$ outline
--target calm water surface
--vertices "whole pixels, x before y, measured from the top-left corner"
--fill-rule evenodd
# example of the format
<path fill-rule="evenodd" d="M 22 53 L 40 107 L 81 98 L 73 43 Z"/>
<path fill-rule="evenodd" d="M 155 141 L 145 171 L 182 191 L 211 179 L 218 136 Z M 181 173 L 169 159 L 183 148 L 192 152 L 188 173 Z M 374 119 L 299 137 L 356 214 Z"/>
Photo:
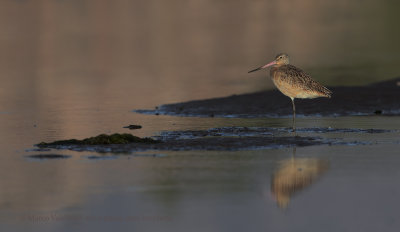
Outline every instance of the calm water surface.
<path fill-rule="evenodd" d="M 316 1 L 205 1 L 61 1 L 4 0 L 0 4 L 0 148 L 0 227 L 2 231 L 76 231 L 129 229 L 136 231 L 396 231 L 400 228 L 399 213 L 399 132 L 376 134 L 348 133 L 310 134 L 328 138 L 343 138 L 347 141 L 366 141 L 368 145 L 346 146 L 323 146 L 247 151 L 216 152 L 210 151 L 153 151 L 122 155 L 64 151 L 33 151 L 33 144 L 60 139 L 83 138 L 103 133 L 128 132 L 123 126 L 139 123 L 144 128 L 133 133 L 140 136 L 151 136 L 165 130 L 202 129 L 225 126 L 287 127 L 291 122 L 290 118 L 254 119 L 184 118 L 134 114 L 133 109 L 154 107 L 161 104 L 251 92 L 272 88 L 272 84 L 262 72 L 251 77 L 246 72 L 272 59 L 277 52 L 286 51 L 291 55 L 293 63 L 303 68 L 321 82 L 330 85 L 365 84 L 398 76 L 400 63 L 398 3 L 369 1 L 339 1 L 323 3 Z M 298 119 L 298 127 L 366 128 L 400 130 L 400 117 L 360 117 L 318 118 L 304 117 Z M 65 154 L 72 158 L 53 160 L 36 160 L 26 157 L 35 154 Z M 298 183 L 290 188 L 279 184 Z M 107 157 L 103 159 L 88 159 L 91 156 Z M 295 175 L 301 169 L 302 175 Z"/>

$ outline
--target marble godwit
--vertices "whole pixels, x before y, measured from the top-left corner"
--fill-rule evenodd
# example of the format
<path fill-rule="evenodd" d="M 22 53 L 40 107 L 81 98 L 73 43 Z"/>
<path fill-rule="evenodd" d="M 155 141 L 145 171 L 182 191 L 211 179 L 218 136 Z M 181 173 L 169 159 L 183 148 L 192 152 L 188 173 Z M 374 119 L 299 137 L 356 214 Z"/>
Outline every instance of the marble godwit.
<path fill-rule="evenodd" d="M 296 113 L 294 99 L 297 98 L 310 99 L 320 97 L 326 97 L 330 98 L 332 93 L 331 91 L 319 83 L 312 79 L 310 75 L 306 73 L 301 69 L 289 64 L 289 56 L 285 53 L 279 53 L 273 61 L 263 66 L 257 68 L 253 70 L 249 71 L 249 73 L 263 69 L 271 66 L 270 73 L 271 78 L 273 82 L 280 92 L 287 96 L 292 100 L 293 114 L 293 119 L 292 126 L 294 131 L 296 130 L 295 121 Z"/>

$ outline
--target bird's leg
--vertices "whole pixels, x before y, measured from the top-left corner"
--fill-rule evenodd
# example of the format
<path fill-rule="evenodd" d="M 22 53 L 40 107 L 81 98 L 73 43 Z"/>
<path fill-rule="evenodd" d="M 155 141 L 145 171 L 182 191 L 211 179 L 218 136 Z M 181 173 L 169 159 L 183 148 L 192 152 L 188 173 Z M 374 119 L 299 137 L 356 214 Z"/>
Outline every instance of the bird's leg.
<path fill-rule="evenodd" d="M 291 98 L 292 102 L 293 110 L 293 124 L 292 122 L 293 132 L 297 131 L 296 130 L 295 121 L 296 114 L 295 111 L 295 107 L 294 98 Z"/>

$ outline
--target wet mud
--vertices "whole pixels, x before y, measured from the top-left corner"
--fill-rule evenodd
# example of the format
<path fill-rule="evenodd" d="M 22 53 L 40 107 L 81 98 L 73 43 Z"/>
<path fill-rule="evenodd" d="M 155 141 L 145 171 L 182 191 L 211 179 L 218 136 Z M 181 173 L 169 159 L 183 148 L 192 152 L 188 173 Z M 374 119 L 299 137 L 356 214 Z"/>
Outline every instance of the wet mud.
<path fill-rule="evenodd" d="M 319 116 L 343 116 L 366 115 L 400 115 L 400 77 L 392 80 L 371 84 L 366 86 L 334 87 L 329 87 L 333 93 L 332 98 L 302 99 L 296 99 L 296 112 L 298 115 Z M 245 118 L 266 117 L 279 117 L 292 115 L 292 107 L 290 99 L 282 94 L 278 90 L 274 90 L 210 99 L 163 105 L 150 110 L 134 110 L 135 112 L 147 114 L 185 116 L 210 117 L 241 117 Z"/>
<path fill-rule="evenodd" d="M 244 137 L 227 137 L 223 136 L 219 137 L 210 137 L 199 138 L 181 139 L 170 138 L 165 139 L 156 144 L 131 143 L 127 144 L 90 145 L 74 144 L 65 144 L 57 143 L 57 145 L 51 144 L 43 146 L 42 147 L 57 149 L 64 149 L 76 151 L 91 151 L 105 153 L 129 153 L 138 151 L 155 150 L 171 150 L 175 151 L 184 150 L 248 150 L 274 148 L 297 146 L 306 146 L 328 144 L 333 144 L 338 141 L 330 139 L 329 140 L 318 137 L 283 136 L 279 137 L 267 136 L 269 137 L 259 136 L 255 136 L 243 138 Z"/>
<path fill-rule="evenodd" d="M 165 131 L 154 137 L 145 139 L 155 141 L 153 142 L 134 142 L 119 144 L 86 144 L 79 142 L 74 144 L 70 142 L 72 140 L 64 140 L 47 143 L 42 143 L 35 145 L 43 149 L 63 149 L 77 151 L 91 151 L 103 153 L 130 153 L 139 151 L 156 150 L 170 150 L 174 151 L 187 150 L 212 150 L 229 151 L 246 150 L 269 149 L 276 149 L 288 147 L 299 147 L 319 145 L 362 145 L 371 144 L 371 142 L 365 141 L 350 141 L 339 138 L 326 138 L 318 136 L 314 136 L 311 134 L 326 133 L 390 133 L 390 130 L 367 129 L 353 129 L 313 128 L 301 128 L 295 134 L 288 128 L 233 127 L 223 127 L 221 128 L 213 128 L 206 130 Z"/>
<path fill-rule="evenodd" d="M 328 127 L 312 128 L 297 128 L 296 133 L 293 133 L 291 128 L 283 128 L 261 127 L 223 127 L 219 128 L 213 128 L 206 130 L 197 130 L 175 131 L 167 131 L 161 132 L 159 136 L 153 137 L 158 140 L 179 139 L 189 139 L 205 137 L 215 137 L 222 136 L 239 137 L 243 138 L 246 137 L 269 136 L 291 136 L 295 135 L 298 137 L 305 133 L 361 133 L 374 134 L 396 132 L 396 130 L 372 129 L 344 128 L 332 128 Z"/>

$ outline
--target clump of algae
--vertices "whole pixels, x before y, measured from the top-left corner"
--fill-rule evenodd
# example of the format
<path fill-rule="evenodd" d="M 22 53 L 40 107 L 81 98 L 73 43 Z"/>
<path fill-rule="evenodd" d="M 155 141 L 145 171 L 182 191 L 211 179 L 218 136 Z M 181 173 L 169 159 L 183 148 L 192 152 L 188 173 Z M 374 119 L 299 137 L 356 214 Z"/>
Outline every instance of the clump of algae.
<path fill-rule="evenodd" d="M 126 133 L 121 134 L 117 133 L 116 133 L 109 135 L 105 134 L 101 134 L 97 136 L 93 137 L 86 138 L 81 140 L 76 139 L 62 140 L 58 140 L 53 142 L 45 143 L 47 142 L 42 142 L 36 145 L 39 147 L 44 147 L 60 145 L 102 145 L 117 144 L 140 143 L 151 144 L 155 143 L 159 143 L 159 141 L 151 138 L 142 138 Z"/>

